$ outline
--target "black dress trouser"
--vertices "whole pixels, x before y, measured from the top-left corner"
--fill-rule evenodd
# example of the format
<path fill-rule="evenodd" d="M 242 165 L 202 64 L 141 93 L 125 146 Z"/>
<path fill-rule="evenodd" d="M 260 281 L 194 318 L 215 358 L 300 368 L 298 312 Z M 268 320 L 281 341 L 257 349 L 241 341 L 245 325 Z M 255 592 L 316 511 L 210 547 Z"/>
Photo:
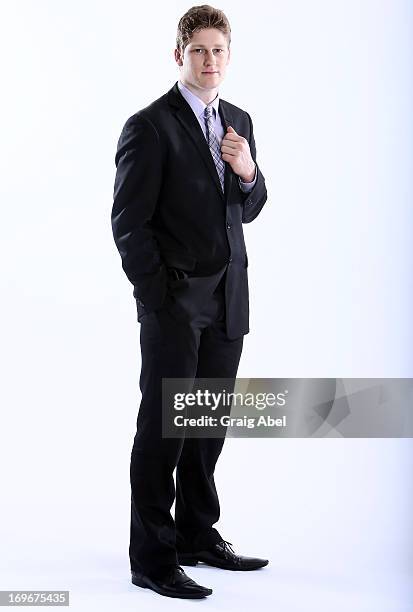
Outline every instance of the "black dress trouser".
<path fill-rule="evenodd" d="M 227 338 L 225 327 L 225 299 L 222 282 L 216 291 L 205 303 L 201 312 L 190 321 L 178 321 L 166 308 L 144 315 L 141 319 L 140 337 L 142 361 L 140 380 L 142 397 L 137 420 L 137 428 L 131 455 L 130 475 L 131 483 L 131 521 L 129 554 L 131 569 L 155 577 L 162 574 L 168 566 L 177 564 L 176 550 L 189 551 L 194 547 L 207 545 L 220 539 L 219 533 L 211 526 L 219 520 L 220 508 L 214 480 L 214 472 L 225 438 L 162 438 L 162 378 L 220 378 L 235 379 L 243 345 L 243 336 L 234 340 Z M 175 522 L 170 512 L 175 496 L 175 486 L 173 474 L 176 467 L 176 491 Z"/>

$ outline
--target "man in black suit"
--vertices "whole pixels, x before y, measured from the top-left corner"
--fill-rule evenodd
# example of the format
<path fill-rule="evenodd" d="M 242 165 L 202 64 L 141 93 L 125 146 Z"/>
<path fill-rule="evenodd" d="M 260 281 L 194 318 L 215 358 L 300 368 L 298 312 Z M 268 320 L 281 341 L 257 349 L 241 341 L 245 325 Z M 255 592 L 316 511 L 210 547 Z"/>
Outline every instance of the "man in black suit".
<path fill-rule="evenodd" d="M 142 395 L 131 459 L 131 510 L 130 559 L 133 583 L 171 597 L 201 598 L 213 592 L 187 577 L 180 565 L 196 565 L 199 561 L 228 570 L 252 570 L 266 565 L 268 560 L 238 556 L 213 526 L 219 518 L 219 503 L 214 481 L 215 466 L 225 438 L 162 438 L 162 378 L 220 378 L 235 379 L 242 349 L 243 337 L 249 330 L 247 259 L 242 226 L 256 218 L 267 199 L 264 177 L 258 167 L 251 118 L 245 111 L 219 98 L 218 88 L 224 77 L 230 54 L 230 26 L 223 12 L 204 4 L 189 10 L 179 21 L 175 58 L 180 70 L 180 79 L 166 94 L 128 119 L 121 134 L 115 159 L 117 168 L 112 215 L 113 233 L 125 273 L 133 285 L 141 331 L 142 366 L 140 380 Z M 176 495 L 175 522 L 169 513 L 175 497 L 173 473 L 176 467 Z"/>

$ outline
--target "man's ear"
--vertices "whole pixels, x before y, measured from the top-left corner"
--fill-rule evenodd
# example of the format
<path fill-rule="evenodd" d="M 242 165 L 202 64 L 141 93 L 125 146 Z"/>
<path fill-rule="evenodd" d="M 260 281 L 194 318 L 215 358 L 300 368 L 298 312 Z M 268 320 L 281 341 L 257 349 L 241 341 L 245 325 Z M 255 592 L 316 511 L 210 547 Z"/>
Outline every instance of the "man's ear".
<path fill-rule="evenodd" d="M 183 65 L 183 62 L 181 52 L 179 48 L 175 48 L 174 53 L 175 60 L 179 67 Z"/>
<path fill-rule="evenodd" d="M 227 63 L 228 65 L 230 61 L 230 48 L 228 48 L 228 52 Z"/>

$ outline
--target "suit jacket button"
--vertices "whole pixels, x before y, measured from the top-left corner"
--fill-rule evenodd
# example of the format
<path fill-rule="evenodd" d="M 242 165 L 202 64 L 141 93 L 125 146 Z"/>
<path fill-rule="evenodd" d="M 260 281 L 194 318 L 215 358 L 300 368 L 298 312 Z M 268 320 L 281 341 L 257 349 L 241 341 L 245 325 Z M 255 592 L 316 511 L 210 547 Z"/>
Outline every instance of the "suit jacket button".
<path fill-rule="evenodd" d="M 227 223 L 227 229 L 231 229 L 232 225 L 231 227 L 231 224 Z"/>
<path fill-rule="evenodd" d="M 231 256 L 228 261 L 228 263 L 230 263 L 234 260 L 233 259 Z"/>

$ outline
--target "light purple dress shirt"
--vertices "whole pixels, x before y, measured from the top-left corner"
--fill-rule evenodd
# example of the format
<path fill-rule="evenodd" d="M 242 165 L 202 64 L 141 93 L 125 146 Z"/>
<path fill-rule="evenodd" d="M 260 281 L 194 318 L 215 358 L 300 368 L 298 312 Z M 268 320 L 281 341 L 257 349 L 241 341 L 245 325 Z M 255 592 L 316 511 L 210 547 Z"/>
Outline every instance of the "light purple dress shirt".
<path fill-rule="evenodd" d="M 207 138 L 206 128 L 204 116 L 204 111 L 207 105 L 199 98 L 195 95 L 184 85 L 178 79 L 178 87 L 181 94 L 190 106 L 196 117 L 206 138 Z M 219 92 L 216 97 L 210 105 L 211 105 L 214 111 L 215 131 L 219 145 L 220 145 L 224 136 L 224 128 L 218 111 L 219 103 Z M 255 176 L 253 181 L 248 183 L 242 181 L 239 176 L 238 178 L 241 190 L 247 193 L 252 190 L 256 182 L 256 169 L 255 172 Z"/>

